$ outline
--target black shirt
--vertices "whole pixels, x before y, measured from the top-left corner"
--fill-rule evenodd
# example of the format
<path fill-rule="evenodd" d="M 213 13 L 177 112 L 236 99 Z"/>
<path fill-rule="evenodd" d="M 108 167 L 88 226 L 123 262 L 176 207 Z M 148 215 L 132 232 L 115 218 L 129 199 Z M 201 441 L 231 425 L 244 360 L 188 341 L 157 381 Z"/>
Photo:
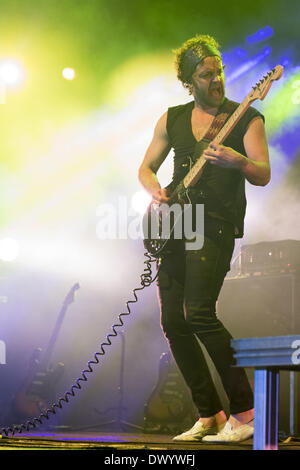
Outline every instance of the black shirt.
<path fill-rule="evenodd" d="M 239 170 L 219 167 L 220 166 L 206 164 L 202 175 L 197 184 L 193 187 L 191 192 L 193 196 L 192 201 L 205 204 L 205 214 L 211 217 L 216 217 L 227 221 L 234 225 L 236 238 L 243 238 L 244 228 L 244 220 L 246 208 L 245 183 L 245 178 Z M 167 130 L 171 145 L 174 151 L 174 168 L 172 182 L 170 186 L 177 185 L 189 171 L 190 167 L 189 163 L 193 156 L 195 146 L 197 142 L 193 134 L 191 120 L 192 112 L 195 103 L 192 100 L 190 103 L 169 108 L 167 118 Z M 222 145 L 230 147 L 243 155 L 247 155 L 243 144 L 243 138 L 252 119 L 259 116 L 264 120 L 264 116 L 253 107 L 249 107 L 245 113 L 237 123 Z M 204 194 L 208 195 L 207 199 L 203 200 L 196 199 L 198 194 Z M 238 103 L 231 101 L 232 106 L 234 111 L 239 105 Z M 224 103 L 229 100 L 225 98 Z"/>

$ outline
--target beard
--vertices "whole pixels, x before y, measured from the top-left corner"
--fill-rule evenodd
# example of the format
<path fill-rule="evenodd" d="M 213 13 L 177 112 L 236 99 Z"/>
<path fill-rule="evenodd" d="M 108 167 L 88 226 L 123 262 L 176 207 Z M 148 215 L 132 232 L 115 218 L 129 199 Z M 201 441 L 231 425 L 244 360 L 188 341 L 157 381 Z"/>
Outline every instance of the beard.
<path fill-rule="evenodd" d="M 208 108 L 212 108 L 219 107 L 223 102 L 225 95 L 224 85 L 220 84 L 218 86 L 214 86 L 207 89 L 207 90 L 199 88 L 195 86 L 193 88 L 193 95 L 196 101 L 200 106 Z"/>

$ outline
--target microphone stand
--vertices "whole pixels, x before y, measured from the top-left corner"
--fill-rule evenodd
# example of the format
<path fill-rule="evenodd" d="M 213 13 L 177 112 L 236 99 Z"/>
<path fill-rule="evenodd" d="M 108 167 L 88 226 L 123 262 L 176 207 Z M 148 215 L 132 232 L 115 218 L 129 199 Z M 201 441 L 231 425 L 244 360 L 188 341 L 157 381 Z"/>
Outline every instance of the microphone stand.
<path fill-rule="evenodd" d="M 123 417 L 123 412 L 125 408 L 123 404 L 124 404 L 124 380 L 125 358 L 125 339 L 123 331 L 119 331 L 118 334 L 121 338 L 121 351 L 120 368 L 120 372 L 118 390 L 118 405 L 115 407 L 111 407 L 104 411 L 99 411 L 96 407 L 95 410 L 99 415 L 105 415 L 108 411 L 112 410 L 116 411 L 116 418 L 114 419 L 78 428 L 75 429 L 79 430 L 96 428 L 100 428 L 108 426 L 115 426 L 119 430 L 126 431 L 127 427 L 142 431 L 143 427 L 124 420 Z"/>

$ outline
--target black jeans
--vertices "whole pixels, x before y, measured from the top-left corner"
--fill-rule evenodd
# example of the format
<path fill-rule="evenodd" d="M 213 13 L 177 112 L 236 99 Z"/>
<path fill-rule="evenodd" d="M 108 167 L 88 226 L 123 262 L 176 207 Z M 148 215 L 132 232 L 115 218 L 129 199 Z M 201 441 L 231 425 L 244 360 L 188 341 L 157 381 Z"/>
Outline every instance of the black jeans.
<path fill-rule="evenodd" d="M 191 392 L 193 400 L 199 412 L 201 417 L 209 417 L 223 409 L 213 382 L 202 350 L 195 335 L 205 347 L 217 369 L 230 402 L 230 413 L 236 414 L 253 408 L 253 394 L 244 369 L 230 367 L 234 364 L 233 353 L 230 343 L 232 337 L 216 315 L 216 302 L 225 277 L 230 268 L 230 263 L 234 247 L 234 235 L 232 225 L 217 219 L 209 218 L 205 221 L 205 234 L 203 247 L 198 251 L 185 250 L 184 242 L 180 242 L 177 252 L 162 259 L 157 282 L 161 311 L 161 324 L 174 358 Z"/>

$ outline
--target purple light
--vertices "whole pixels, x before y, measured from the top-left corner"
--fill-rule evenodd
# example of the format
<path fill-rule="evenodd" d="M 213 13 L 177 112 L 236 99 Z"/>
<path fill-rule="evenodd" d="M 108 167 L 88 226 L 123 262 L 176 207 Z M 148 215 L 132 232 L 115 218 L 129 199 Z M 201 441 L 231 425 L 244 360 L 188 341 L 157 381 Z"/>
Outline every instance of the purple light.
<path fill-rule="evenodd" d="M 248 44 L 254 44 L 263 41 L 268 38 L 272 36 L 273 36 L 274 32 L 272 28 L 270 26 L 266 26 L 266 27 L 258 31 L 252 35 L 248 36 L 246 40 Z"/>
<path fill-rule="evenodd" d="M 98 434 L 100 435 L 88 434 L 84 435 L 72 434 L 67 434 L 45 433 L 22 433 L 21 435 L 24 437 L 38 438 L 36 439 L 42 438 L 59 440 L 64 441 L 82 441 L 87 442 L 85 441 L 100 442 L 125 442 L 129 439 L 123 439 L 118 436 L 104 435 Z M 137 436 L 130 436 L 130 440 L 137 439 Z"/>

